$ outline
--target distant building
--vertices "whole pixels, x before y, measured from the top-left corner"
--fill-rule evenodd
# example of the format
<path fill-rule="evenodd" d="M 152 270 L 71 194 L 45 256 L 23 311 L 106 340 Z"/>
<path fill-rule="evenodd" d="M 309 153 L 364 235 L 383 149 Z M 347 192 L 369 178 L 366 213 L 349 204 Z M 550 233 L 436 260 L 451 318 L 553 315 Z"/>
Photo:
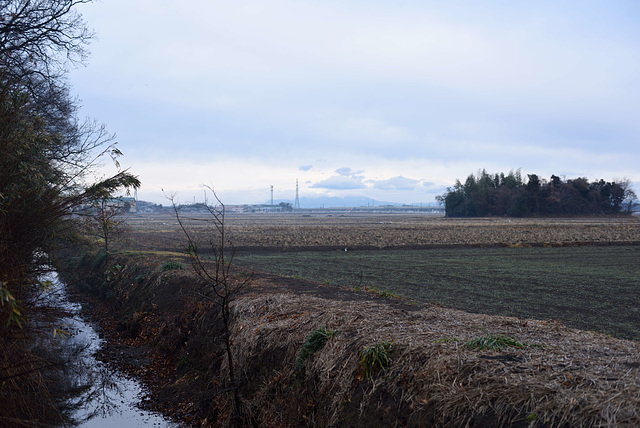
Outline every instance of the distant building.
<path fill-rule="evenodd" d="M 116 209 L 121 212 L 126 213 L 137 213 L 137 201 L 131 197 L 115 197 L 106 199 L 104 208 L 112 209 Z M 98 208 L 96 202 L 100 201 L 95 201 L 91 203 L 84 204 L 75 208 L 73 213 L 80 214 L 94 214 Z"/>
<path fill-rule="evenodd" d="M 162 212 L 166 210 L 161 204 L 156 204 L 151 202 L 139 200 L 136 203 L 136 211 L 139 213 L 146 213 L 148 214 L 153 213 Z"/>
<path fill-rule="evenodd" d="M 137 204 L 135 198 L 131 197 L 117 197 L 112 200 L 114 206 L 121 206 L 125 212 L 132 213 L 137 213 Z"/>
<path fill-rule="evenodd" d="M 282 203 L 271 205 L 267 204 L 246 206 L 245 211 L 257 213 L 268 213 L 285 212 L 289 212 L 293 211 L 293 207 L 290 203 L 280 202 Z"/>
<path fill-rule="evenodd" d="M 247 206 L 245 205 L 225 205 L 225 210 L 229 212 L 241 213 L 247 211 Z"/>

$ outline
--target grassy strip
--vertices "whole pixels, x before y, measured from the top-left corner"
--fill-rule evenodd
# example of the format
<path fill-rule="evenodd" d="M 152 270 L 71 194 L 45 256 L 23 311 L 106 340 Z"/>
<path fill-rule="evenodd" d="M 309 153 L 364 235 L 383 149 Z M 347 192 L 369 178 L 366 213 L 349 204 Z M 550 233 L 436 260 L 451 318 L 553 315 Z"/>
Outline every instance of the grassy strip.
<path fill-rule="evenodd" d="M 468 349 L 488 350 L 495 351 L 502 351 L 508 348 L 513 348 L 522 349 L 527 346 L 509 336 L 488 334 L 486 335 L 469 341 L 464 344 L 464 347 Z"/>

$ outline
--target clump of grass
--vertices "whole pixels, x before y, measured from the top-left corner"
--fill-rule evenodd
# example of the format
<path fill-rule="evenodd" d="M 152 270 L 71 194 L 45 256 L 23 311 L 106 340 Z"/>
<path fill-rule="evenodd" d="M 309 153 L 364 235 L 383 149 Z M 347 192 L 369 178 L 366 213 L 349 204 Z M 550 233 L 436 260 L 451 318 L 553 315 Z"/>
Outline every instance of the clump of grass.
<path fill-rule="evenodd" d="M 328 340 L 338 334 L 338 331 L 326 328 L 320 328 L 311 332 L 305 339 L 301 347 L 295 362 L 295 366 L 298 373 L 304 373 L 304 361 L 316 352 L 323 348 Z"/>
<path fill-rule="evenodd" d="M 468 349 L 488 350 L 497 351 L 502 351 L 508 348 L 516 348 L 521 349 L 527 346 L 509 336 L 488 334 L 485 336 L 465 342 L 464 347 Z"/>
<path fill-rule="evenodd" d="M 173 270 L 183 270 L 185 267 L 183 263 L 174 261 L 169 261 L 164 263 L 161 267 L 161 272 L 163 272 Z"/>
<path fill-rule="evenodd" d="M 398 298 L 399 296 L 398 294 L 391 291 L 384 290 L 381 290 L 377 291 L 378 296 L 382 297 L 383 298 Z"/>
<path fill-rule="evenodd" d="M 381 341 L 365 347 L 361 353 L 361 358 L 360 362 L 364 375 L 365 379 L 372 379 L 375 372 L 379 369 L 385 370 L 391 362 L 390 354 L 392 350 L 392 343 Z"/>
<path fill-rule="evenodd" d="M 400 296 L 397 293 L 383 289 L 379 289 L 374 287 L 363 287 L 366 292 L 374 294 L 382 298 L 397 298 Z M 353 290 L 357 292 L 361 290 L 360 286 L 356 286 Z"/>

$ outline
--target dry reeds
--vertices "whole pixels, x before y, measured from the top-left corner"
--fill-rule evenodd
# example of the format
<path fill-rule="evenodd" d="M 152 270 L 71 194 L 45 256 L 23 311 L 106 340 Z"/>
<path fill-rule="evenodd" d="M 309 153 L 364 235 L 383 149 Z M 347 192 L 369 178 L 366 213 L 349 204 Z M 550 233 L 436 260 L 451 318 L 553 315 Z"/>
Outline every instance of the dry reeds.
<path fill-rule="evenodd" d="M 297 418 L 306 425 L 343 423 L 350 415 L 348 410 L 357 404 L 362 419 L 372 414 L 391 415 L 401 425 L 421 425 L 413 415 L 429 415 L 436 426 L 463 426 L 491 414 L 492 422 L 500 426 L 516 422 L 553 426 L 640 426 L 640 346 L 638 342 L 615 339 L 605 335 L 571 329 L 552 321 L 535 321 L 475 314 L 434 306 L 411 311 L 382 301 L 336 301 L 290 294 L 240 297 L 233 305 L 235 322 L 233 332 L 237 363 L 247 376 L 261 376 L 244 396 L 257 421 L 275 421 L 287 425 Z M 304 362 L 305 373 L 303 381 L 295 380 L 294 362 L 301 346 L 308 334 L 323 325 L 341 331 Z M 382 341 L 393 344 L 393 353 L 388 365 L 369 379 L 363 375 L 360 363 L 360 352 L 365 347 Z M 484 349 L 471 349 L 463 344 L 487 335 L 512 338 L 514 342 L 501 352 Z M 278 352 L 278 361 L 265 366 L 271 352 Z"/>

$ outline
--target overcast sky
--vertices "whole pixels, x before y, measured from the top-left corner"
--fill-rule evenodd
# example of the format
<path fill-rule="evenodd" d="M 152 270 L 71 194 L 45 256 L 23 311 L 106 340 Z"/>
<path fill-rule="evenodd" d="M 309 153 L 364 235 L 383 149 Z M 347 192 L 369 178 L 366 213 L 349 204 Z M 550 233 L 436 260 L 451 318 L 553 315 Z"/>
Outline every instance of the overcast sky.
<path fill-rule="evenodd" d="M 225 203 L 261 203 L 270 199 L 269 186 L 274 185 L 274 199 L 295 199 L 295 183 L 298 178 L 301 196 L 366 196 L 377 200 L 408 203 L 431 201 L 456 181 L 483 168 L 492 173 L 521 168 L 522 174 L 613 179 L 630 178 L 640 194 L 640 1 L 427 1 L 326 0 L 320 1 L 104 0 L 79 9 L 97 35 L 87 67 L 72 71 L 71 82 L 84 107 L 82 113 L 107 124 L 126 156 L 121 161 L 143 180 L 138 198 L 167 204 L 160 189 L 177 194 L 180 201 L 202 200 L 202 184 L 213 185 Z"/>

